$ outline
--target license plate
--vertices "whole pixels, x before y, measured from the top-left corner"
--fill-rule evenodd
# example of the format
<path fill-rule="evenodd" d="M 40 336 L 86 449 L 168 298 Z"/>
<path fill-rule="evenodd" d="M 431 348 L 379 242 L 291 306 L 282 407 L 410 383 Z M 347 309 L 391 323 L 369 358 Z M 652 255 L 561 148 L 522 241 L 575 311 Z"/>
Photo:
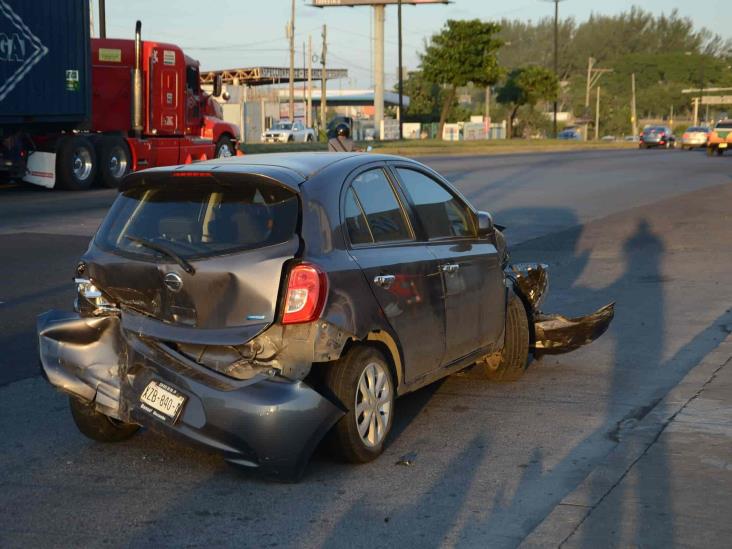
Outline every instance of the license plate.
<path fill-rule="evenodd" d="M 174 423 L 177 419 L 187 399 L 187 397 L 172 387 L 164 383 L 156 381 L 151 381 L 145 388 L 140 396 L 140 406 L 142 410 L 167 423 Z"/>
<path fill-rule="evenodd" d="M 727 148 L 728 144 L 726 143 L 721 143 L 718 145 L 720 149 L 721 147 L 722 149 Z"/>

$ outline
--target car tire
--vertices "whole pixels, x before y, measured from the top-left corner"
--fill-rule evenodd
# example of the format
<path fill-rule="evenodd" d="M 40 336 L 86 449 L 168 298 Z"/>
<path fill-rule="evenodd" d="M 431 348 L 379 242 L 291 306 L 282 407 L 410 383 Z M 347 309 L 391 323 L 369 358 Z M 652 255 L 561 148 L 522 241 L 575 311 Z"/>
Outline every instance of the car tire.
<path fill-rule="evenodd" d="M 325 388 L 346 412 L 329 433 L 329 444 L 333 453 L 349 463 L 364 463 L 374 460 L 382 453 L 393 422 L 396 390 L 391 369 L 383 354 L 373 347 L 365 346 L 357 346 L 352 348 L 334 364 L 328 366 L 324 378 Z"/>
<path fill-rule="evenodd" d="M 126 142 L 123 138 L 114 136 L 105 136 L 97 141 L 97 156 L 99 163 L 97 173 L 97 181 L 100 186 L 108 188 L 117 188 L 123 179 L 131 170 L 132 160 L 130 151 Z"/>
<path fill-rule="evenodd" d="M 234 143 L 231 138 L 226 135 L 222 135 L 219 139 L 216 144 L 214 156 L 217 158 L 226 158 L 231 157 L 235 155 L 235 148 Z"/>
<path fill-rule="evenodd" d="M 96 411 L 92 405 L 73 397 L 69 397 L 69 404 L 72 417 L 79 431 L 88 438 L 96 441 L 109 443 L 114 442 L 118 442 L 126 440 L 133 436 L 139 429 L 139 425 L 125 423 L 112 418 Z"/>
<path fill-rule="evenodd" d="M 56 151 L 56 181 L 59 188 L 67 190 L 85 190 L 90 188 L 96 176 L 97 168 L 97 159 L 94 147 L 89 139 L 81 135 L 63 136 L 58 143 Z"/>
<path fill-rule="evenodd" d="M 313 136 L 312 134 L 308 134 L 306 138 L 306 142 L 310 143 L 313 142 Z"/>
<path fill-rule="evenodd" d="M 288 143 L 293 143 L 294 141 L 294 136 L 292 135 L 290 135 L 287 140 Z"/>
<path fill-rule="evenodd" d="M 494 381 L 516 381 L 522 377 L 528 365 L 528 359 L 530 340 L 528 317 L 526 309 L 522 301 L 513 291 L 507 305 L 504 347 L 499 356 L 492 355 L 478 364 L 485 378 Z"/>

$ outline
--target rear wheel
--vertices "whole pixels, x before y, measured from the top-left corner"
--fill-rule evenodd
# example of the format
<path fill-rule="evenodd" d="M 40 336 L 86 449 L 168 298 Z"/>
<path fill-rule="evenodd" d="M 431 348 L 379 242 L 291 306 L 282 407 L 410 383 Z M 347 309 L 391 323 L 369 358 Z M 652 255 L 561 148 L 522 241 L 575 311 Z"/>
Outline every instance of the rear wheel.
<path fill-rule="evenodd" d="M 706 151 L 707 156 L 713 156 L 714 152 L 714 148 L 712 147 L 708 147 L 707 146 Z"/>
<path fill-rule="evenodd" d="M 391 370 L 382 353 L 372 347 L 360 346 L 351 349 L 333 365 L 329 366 L 324 379 L 326 386 L 347 412 L 334 427 L 330 434 L 330 442 L 333 450 L 347 461 L 355 463 L 365 463 L 373 460 L 383 452 L 385 441 L 392 427 L 396 392 Z"/>
<path fill-rule="evenodd" d="M 65 136 L 58 142 L 56 164 L 56 178 L 59 188 L 70 190 L 84 190 L 90 187 L 95 178 L 97 170 L 97 157 L 93 146 L 89 139 L 80 135 Z"/>
<path fill-rule="evenodd" d="M 73 397 L 69 397 L 69 404 L 72 417 L 76 425 L 80 432 L 90 439 L 101 442 L 119 442 L 130 438 L 139 430 L 139 426 L 135 424 L 130 424 L 119 421 L 96 411 L 92 405 L 83 402 Z"/>
<path fill-rule="evenodd" d="M 724 153 L 724 149 L 718 147 L 716 150 L 716 154 L 719 156 L 722 156 Z"/>
<path fill-rule="evenodd" d="M 235 155 L 235 149 L 234 144 L 231 138 L 225 135 L 221 136 L 217 142 L 215 150 L 215 158 L 226 158 L 231 157 Z"/>
<path fill-rule="evenodd" d="M 132 163 L 130 150 L 126 142 L 122 137 L 112 136 L 105 136 L 98 143 L 97 151 L 99 160 L 98 177 L 98 181 L 101 186 L 109 188 L 117 188 L 125 176 L 130 172 Z"/>
<path fill-rule="evenodd" d="M 495 381 L 514 381 L 522 377 L 528 365 L 528 356 L 530 340 L 529 335 L 528 315 L 522 301 L 516 294 L 512 293 L 507 309 L 504 347 L 499 356 L 493 356 L 479 363 L 477 367 L 482 369 L 485 378 Z"/>

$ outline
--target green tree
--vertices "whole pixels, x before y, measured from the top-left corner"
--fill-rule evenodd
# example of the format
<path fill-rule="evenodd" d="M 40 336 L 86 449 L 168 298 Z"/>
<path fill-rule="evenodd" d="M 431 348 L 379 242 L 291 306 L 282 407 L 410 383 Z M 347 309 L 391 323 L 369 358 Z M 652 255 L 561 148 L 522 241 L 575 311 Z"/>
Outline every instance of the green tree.
<path fill-rule="evenodd" d="M 455 101 L 457 88 L 471 83 L 481 87 L 495 84 L 501 75 L 496 56 L 496 54 L 502 43 L 496 36 L 500 29 L 496 24 L 483 22 L 478 19 L 471 20 L 449 20 L 440 32 L 432 36 L 421 58 L 421 70 L 426 81 L 441 85 L 446 88 L 441 107 L 439 125 L 440 136 L 449 112 Z"/>
<path fill-rule="evenodd" d="M 496 99 L 499 103 L 510 106 L 509 123 L 509 135 L 513 136 L 514 119 L 520 107 L 526 105 L 533 107 L 540 101 L 550 101 L 557 97 L 559 85 L 556 75 L 548 69 L 538 66 L 529 66 L 513 70 L 509 75 L 504 85 L 499 89 Z"/>

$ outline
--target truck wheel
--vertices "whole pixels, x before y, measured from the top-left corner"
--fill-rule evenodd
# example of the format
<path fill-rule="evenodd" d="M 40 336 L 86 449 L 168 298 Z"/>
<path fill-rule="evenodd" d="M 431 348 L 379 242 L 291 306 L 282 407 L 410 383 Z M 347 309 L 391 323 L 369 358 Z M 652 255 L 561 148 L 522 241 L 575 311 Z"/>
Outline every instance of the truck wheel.
<path fill-rule="evenodd" d="M 354 463 L 364 463 L 374 460 L 383 452 L 385 442 L 393 423 L 395 387 L 390 367 L 382 354 L 376 349 L 366 346 L 352 347 L 336 364 L 328 365 L 324 380 L 327 389 L 347 412 L 334 427 L 329 436 L 329 441 L 334 452 L 347 461 Z"/>
<path fill-rule="evenodd" d="M 528 365 L 528 356 L 530 340 L 529 335 L 529 329 L 527 312 L 522 301 L 516 294 L 512 293 L 507 307 L 504 348 L 498 357 L 493 357 L 483 361 L 477 365 L 483 371 L 484 377 L 493 381 L 515 381 L 522 377 Z"/>
<path fill-rule="evenodd" d="M 313 136 L 312 134 L 308 134 L 306 138 L 306 141 L 309 142 L 313 142 Z"/>
<path fill-rule="evenodd" d="M 707 146 L 706 151 L 707 156 L 711 156 L 710 157 L 714 155 L 714 148 L 712 147 L 708 147 Z"/>
<path fill-rule="evenodd" d="M 73 397 L 69 397 L 69 404 L 73 420 L 80 432 L 87 437 L 93 440 L 101 442 L 118 442 L 131 438 L 139 429 L 139 425 L 124 423 L 109 417 L 96 411 L 92 405 L 83 402 Z"/>
<path fill-rule="evenodd" d="M 83 136 L 78 135 L 74 136 L 66 136 L 60 140 L 57 148 L 56 169 L 56 178 L 59 188 L 70 190 L 84 190 L 90 187 L 95 178 L 97 169 L 97 160 L 94 148 L 90 140 Z"/>
<path fill-rule="evenodd" d="M 98 181 L 101 186 L 109 188 L 117 188 L 125 176 L 130 172 L 132 163 L 130 151 L 128 145 L 122 137 L 105 136 L 98 142 L 98 157 L 99 161 L 98 176 Z"/>
<path fill-rule="evenodd" d="M 718 147 L 716 150 L 716 154 L 719 156 L 722 156 L 724 153 L 724 149 Z"/>
<path fill-rule="evenodd" d="M 294 136 L 292 135 L 290 135 L 287 140 L 288 143 L 293 143 L 294 141 Z"/>
<path fill-rule="evenodd" d="M 216 144 L 215 151 L 215 158 L 226 158 L 231 157 L 235 155 L 235 149 L 233 141 L 227 136 L 225 135 L 220 137 Z"/>

